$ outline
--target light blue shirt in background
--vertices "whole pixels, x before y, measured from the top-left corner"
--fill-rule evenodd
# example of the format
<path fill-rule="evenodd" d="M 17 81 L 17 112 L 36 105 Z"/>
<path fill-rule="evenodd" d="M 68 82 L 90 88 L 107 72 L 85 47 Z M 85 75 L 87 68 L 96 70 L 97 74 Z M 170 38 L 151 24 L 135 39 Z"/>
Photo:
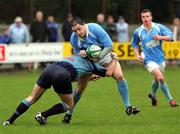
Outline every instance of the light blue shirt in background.
<path fill-rule="evenodd" d="M 161 40 L 159 41 L 154 40 L 154 36 L 157 35 L 165 36 L 169 36 L 172 40 L 173 41 L 174 36 L 172 32 L 166 27 L 160 24 L 156 23 L 152 23 L 152 27 L 149 32 L 143 25 L 136 29 L 133 36 L 132 43 L 132 47 L 134 48 L 138 48 L 139 46 L 139 42 L 141 42 L 142 46 L 142 52 L 143 52 L 145 57 L 144 58 L 144 63 L 145 65 L 151 61 L 153 61 L 157 63 L 157 64 L 161 64 L 165 59 L 164 53 L 162 49 L 162 42 Z"/>
<path fill-rule="evenodd" d="M 117 37 L 119 42 L 128 42 L 129 40 L 128 26 L 128 24 L 124 22 L 125 23 L 116 23 L 116 25 Z"/>
<path fill-rule="evenodd" d="M 14 24 L 11 25 L 9 29 L 9 35 L 11 39 L 11 42 L 14 43 L 28 43 L 29 41 L 29 33 L 28 29 L 25 24 L 21 23 L 23 24 L 20 24 L 20 26 L 17 26 L 15 22 Z"/>

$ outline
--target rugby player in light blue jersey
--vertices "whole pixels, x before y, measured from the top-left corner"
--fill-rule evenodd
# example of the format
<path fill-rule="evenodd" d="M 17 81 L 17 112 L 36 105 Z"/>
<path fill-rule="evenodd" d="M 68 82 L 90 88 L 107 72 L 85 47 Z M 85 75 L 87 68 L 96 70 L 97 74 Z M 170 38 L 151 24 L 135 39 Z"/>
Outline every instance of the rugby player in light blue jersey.
<path fill-rule="evenodd" d="M 160 87 L 162 91 L 165 95 L 167 98 L 170 105 L 170 106 L 174 107 L 178 106 L 176 102 L 173 98 L 170 93 L 163 74 L 165 67 L 165 57 L 162 48 L 162 41 L 173 41 L 173 37 L 174 37 L 173 33 L 166 27 L 160 24 L 152 22 L 152 14 L 150 10 L 146 9 L 143 9 L 141 13 L 142 25 L 138 28 L 135 30 L 132 41 L 132 46 L 135 50 L 137 57 L 138 62 L 143 62 L 147 70 L 153 75 L 154 79 L 152 82 L 152 93 L 147 96 L 152 99 L 152 106 L 157 106 L 157 101 L 156 92 L 159 87 Z M 139 45 L 140 41 L 142 45 L 142 56 L 140 53 L 139 49 Z"/>
<path fill-rule="evenodd" d="M 97 59 L 90 59 L 93 60 L 95 64 L 99 64 L 103 66 L 106 66 L 110 65 L 109 62 L 112 59 L 111 54 L 113 48 L 112 43 L 112 41 L 109 36 L 104 30 L 102 27 L 95 23 L 91 23 L 85 24 L 79 17 L 75 17 L 72 21 L 71 23 L 71 27 L 73 32 L 70 39 L 71 45 L 73 46 L 74 52 L 76 55 L 80 55 L 83 57 L 87 57 L 86 48 L 92 45 L 97 45 L 101 47 L 103 49 L 101 53 Z M 112 74 L 112 77 L 116 80 L 119 92 L 122 97 L 123 102 L 126 110 L 126 113 L 129 115 L 138 113 L 140 110 L 135 107 L 132 106 L 129 100 L 128 87 L 128 85 L 123 75 L 123 73 L 120 65 L 118 61 L 117 62 L 115 69 Z M 82 94 L 86 87 L 88 82 L 88 78 L 86 77 L 81 80 L 80 82 L 80 79 L 78 84 L 79 84 L 77 88 L 74 92 L 74 98 L 75 106 L 78 101 L 79 101 Z M 65 116 L 63 120 L 63 123 L 70 123 L 74 107 L 73 109 L 69 110 Z"/>
<path fill-rule="evenodd" d="M 54 105 L 54 106 L 47 110 L 36 115 L 35 118 L 41 125 L 45 125 L 47 124 L 47 120 L 46 119 L 50 116 L 66 112 L 69 109 L 73 107 L 74 103 L 72 91 L 72 82 L 77 80 L 85 75 L 87 75 L 93 73 L 99 75 L 103 77 L 109 72 L 109 73 L 116 67 L 112 66 L 108 66 L 107 70 L 103 67 L 95 64 L 87 58 L 83 58 L 82 56 L 71 56 L 66 58 L 52 64 L 51 64 L 45 68 L 39 77 L 33 89 L 32 93 L 19 104 L 15 111 L 3 124 L 4 126 L 13 124 L 16 119 L 21 115 L 28 110 L 30 106 L 36 102 L 41 96 L 44 92 L 52 86 L 59 97 L 61 98 L 62 102 Z M 111 61 L 112 65 L 116 64 L 116 59 Z"/>

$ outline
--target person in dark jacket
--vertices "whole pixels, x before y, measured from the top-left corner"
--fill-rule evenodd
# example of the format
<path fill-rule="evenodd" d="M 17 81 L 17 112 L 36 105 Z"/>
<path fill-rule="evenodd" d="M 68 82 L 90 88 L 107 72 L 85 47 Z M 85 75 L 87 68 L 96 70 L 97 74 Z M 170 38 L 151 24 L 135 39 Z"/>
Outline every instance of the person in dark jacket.
<path fill-rule="evenodd" d="M 9 27 L 5 26 L 2 28 L 2 35 L 0 37 L 0 43 L 5 44 L 9 44 L 11 41 L 11 39 L 9 35 L 8 28 Z"/>
<path fill-rule="evenodd" d="M 42 11 L 37 11 L 36 13 L 36 17 L 34 21 L 32 23 L 30 28 L 30 32 L 32 36 L 32 42 L 45 42 L 48 35 L 47 25 L 45 21 L 43 19 L 43 15 Z"/>
<path fill-rule="evenodd" d="M 48 32 L 47 25 L 46 21 L 43 20 L 43 15 L 42 11 L 37 11 L 36 13 L 36 17 L 35 19 L 32 23 L 30 27 L 30 32 L 32 36 L 32 42 L 45 42 L 47 40 Z M 42 62 L 43 63 L 40 63 L 41 68 L 45 68 L 46 64 Z M 35 63 L 34 65 L 34 69 L 38 68 L 38 63 Z M 31 66 L 30 68 L 32 68 Z"/>
<path fill-rule="evenodd" d="M 63 24 L 62 29 L 62 34 L 65 41 L 70 41 L 70 37 L 72 33 L 71 26 L 70 24 L 73 18 L 72 14 L 69 13 L 66 18 L 66 20 Z"/>
<path fill-rule="evenodd" d="M 60 37 L 59 30 L 59 25 L 56 21 L 55 23 L 54 16 L 50 15 L 50 17 L 49 15 L 47 21 L 48 35 L 48 42 L 55 42 L 59 41 Z"/>

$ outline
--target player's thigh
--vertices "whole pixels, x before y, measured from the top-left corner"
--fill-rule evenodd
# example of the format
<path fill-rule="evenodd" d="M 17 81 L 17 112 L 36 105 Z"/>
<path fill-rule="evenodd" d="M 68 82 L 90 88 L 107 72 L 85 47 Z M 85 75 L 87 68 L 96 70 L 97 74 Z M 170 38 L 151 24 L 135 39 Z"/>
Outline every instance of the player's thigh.
<path fill-rule="evenodd" d="M 162 62 L 160 66 L 159 64 L 159 67 L 160 71 L 164 74 L 165 69 L 166 65 L 166 63 L 164 61 L 163 64 Z"/>
<path fill-rule="evenodd" d="M 159 80 L 164 80 L 163 72 L 165 67 L 165 63 L 162 63 L 162 65 L 158 65 L 157 63 L 152 61 L 153 62 L 150 62 L 145 66 L 148 71 L 153 75 L 154 79 Z"/>
<path fill-rule="evenodd" d="M 35 84 L 35 85 L 31 94 L 31 95 L 26 98 L 31 104 L 37 101 L 45 91 L 45 89 L 41 88 L 39 85 Z"/>
<path fill-rule="evenodd" d="M 53 86 L 54 90 L 58 95 L 61 99 L 66 105 L 68 109 L 72 107 L 73 107 L 74 103 L 72 92 L 72 87 L 71 78 L 68 76 L 64 75 L 64 77 L 60 77 L 54 81 L 53 82 Z"/>
<path fill-rule="evenodd" d="M 114 79 L 119 80 L 123 80 L 124 78 L 122 70 L 119 62 L 116 64 L 116 67 L 113 74 Z"/>
<path fill-rule="evenodd" d="M 90 79 L 92 75 L 93 74 L 88 74 L 86 75 L 85 75 L 81 77 L 78 79 L 76 92 L 78 93 L 82 93 L 86 88 Z"/>
<path fill-rule="evenodd" d="M 64 94 L 58 93 L 58 95 L 61 99 L 66 105 L 68 109 L 73 107 L 74 105 L 73 95 L 71 94 Z"/>

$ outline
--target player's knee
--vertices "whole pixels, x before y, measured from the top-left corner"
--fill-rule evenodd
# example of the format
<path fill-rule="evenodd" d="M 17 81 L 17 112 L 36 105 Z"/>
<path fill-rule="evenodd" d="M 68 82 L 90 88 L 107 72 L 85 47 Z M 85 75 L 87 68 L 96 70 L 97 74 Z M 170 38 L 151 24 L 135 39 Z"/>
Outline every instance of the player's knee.
<path fill-rule="evenodd" d="M 72 107 L 73 109 L 74 103 L 75 102 L 70 102 L 72 103 L 67 103 L 69 104 L 65 103 L 67 110 L 71 109 Z"/>
<path fill-rule="evenodd" d="M 160 83 L 164 82 L 164 77 L 162 76 L 158 76 L 157 79 Z"/>
<path fill-rule="evenodd" d="M 124 76 L 119 74 L 120 75 L 115 75 L 113 76 L 115 80 L 120 81 L 122 81 L 124 78 Z"/>

